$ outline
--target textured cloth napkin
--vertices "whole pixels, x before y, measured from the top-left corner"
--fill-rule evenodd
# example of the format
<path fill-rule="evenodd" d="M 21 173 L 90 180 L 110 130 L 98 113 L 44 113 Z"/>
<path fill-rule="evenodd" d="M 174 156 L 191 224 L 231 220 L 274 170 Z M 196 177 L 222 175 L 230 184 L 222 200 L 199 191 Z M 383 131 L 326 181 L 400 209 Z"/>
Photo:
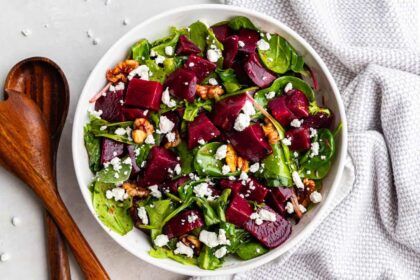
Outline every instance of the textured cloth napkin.
<path fill-rule="evenodd" d="M 311 44 L 326 63 L 338 85 L 343 98 L 348 119 L 349 133 L 349 153 L 354 165 L 355 174 L 351 174 L 351 161 L 347 166 L 342 184 L 348 184 L 351 177 L 355 175 L 354 183 L 350 184 L 349 192 L 336 199 L 338 205 L 329 213 L 311 236 L 294 249 L 273 262 L 249 272 L 235 275 L 233 279 L 420 279 L 420 183 L 420 85 L 420 43 L 416 31 L 420 14 L 414 1 L 365 0 L 351 1 L 324 0 L 320 1 L 240 0 L 227 0 L 227 4 L 241 6 L 273 16 L 296 31 Z"/>

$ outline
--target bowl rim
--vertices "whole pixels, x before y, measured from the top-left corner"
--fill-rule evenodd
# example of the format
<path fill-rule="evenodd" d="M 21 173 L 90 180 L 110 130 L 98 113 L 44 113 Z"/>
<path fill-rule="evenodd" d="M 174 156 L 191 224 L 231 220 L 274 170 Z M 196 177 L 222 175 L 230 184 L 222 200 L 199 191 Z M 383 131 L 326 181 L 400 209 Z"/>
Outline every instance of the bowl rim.
<path fill-rule="evenodd" d="M 324 214 L 332 203 L 334 197 L 343 172 L 347 151 L 348 136 L 347 127 L 347 121 L 343 102 L 337 86 L 330 72 L 324 62 L 315 50 L 296 32 L 278 20 L 268 15 L 245 8 L 220 4 L 198 4 L 184 6 L 166 11 L 149 18 L 135 26 L 116 41 L 101 58 L 96 64 L 89 76 L 78 99 L 77 105 L 74 116 L 74 121 L 82 112 L 82 103 L 87 101 L 83 97 L 88 96 L 87 88 L 94 78 L 93 74 L 115 50 L 120 43 L 126 39 L 134 35 L 137 30 L 150 23 L 181 12 L 191 12 L 208 8 L 212 9 L 228 11 L 228 12 L 245 14 L 256 18 L 260 18 L 266 21 L 287 33 L 302 45 L 310 54 L 319 66 L 332 90 L 332 93 L 338 106 L 338 112 L 342 123 L 341 138 L 341 146 L 340 153 L 336 155 L 337 171 L 333 179 L 328 194 L 323 203 L 318 206 L 320 208 L 316 214 L 300 232 L 291 240 L 287 243 L 273 250 L 273 254 L 264 255 L 245 265 L 238 267 L 234 266 L 221 270 L 189 270 L 190 266 L 185 265 L 179 266 L 166 266 L 158 261 L 161 259 L 148 259 L 133 253 L 131 248 L 119 242 L 109 231 L 98 218 L 94 211 L 90 198 L 83 192 L 82 188 L 85 188 L 78 162 L 80 147 L 77 146 L 77 138 L 80 134 L 76 132 L 82 124 L 74 122 L 72 128 L 72 158 L 78 184 L 83 197 L 91 213 L 95 219 L 105 231 L 116 243 L 135 256 L 142 260 L 165 270 L 185 275 L 196 276 L 212 276 L 232 274 L 249 270 L 265 264 L 277 258 L 294 247 L 311 234 L 323 219 Z"/>

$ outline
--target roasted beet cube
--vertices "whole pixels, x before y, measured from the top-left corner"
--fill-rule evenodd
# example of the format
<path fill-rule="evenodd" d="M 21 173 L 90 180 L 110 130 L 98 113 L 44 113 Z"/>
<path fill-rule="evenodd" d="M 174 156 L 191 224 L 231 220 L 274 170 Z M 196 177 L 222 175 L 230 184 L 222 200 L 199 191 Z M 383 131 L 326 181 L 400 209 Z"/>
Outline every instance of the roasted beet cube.
<path fill-rule="evenodd" d="M 266 197 L 266 203 L 278 213 L 282 216 L 285 217 L 286 213 L 285 208 L 285 204 L 288 199 L 292 196 L 293 192 L 292 188 L 286 188 L 278 187 L 276 188 L 271 188 Z"/>
<path fill-rule="evenodd" d="M 133 176 L 137 175 L 140 171 L 140 167 L 137 165 L 135 152 L 136 146 L 134 145 L 127 145 L 127 151 L 129 156 L 131 160 L 132 166 L 131 176 Z"/>
<path fill-rule="evenodd" d="M 198 115 L 193 121 L 188 124 L 188 148 L 191 149 L 198 145 L 199 141 L 203 140 L 206 142 L 219 136 L 220 132 L 209 119 L 204 112 Z"/>
<path fill-rule="evenodd" d="M 146 187 L 151 185 L 163 183 L 167 179 L 168 179 L 170 174 L 169 169 L 173 170 L 178 163 L 175 155 L 170 151 L 162 147 L 154 146 L 150 151 L 143 176 L 140 178 L 139 183 L 141 186 Z"/>
<path fill-rule="evenodd" d="M 270 109 L 271 113 L 276 120 L 283 126 L 288 126 L 292 120 L 296 118 L 296 117 L 287 106 L 287 97 L 285 96 L 280 96 L 271 100 L 268 104 L 268 108 Z"/>
<path fill-rule="evenodd" d="M 153 110 L 158 111 L 160 107 L 161 98 L 162 94 L 162 85 L 158 82 L 154 81 L 150 81 L 134 78 L 129 83 L 126 95 L 125 101 L 125 105 L 130 106 L 144 108 Z"/>
<path fill-rule="evenodd" d="M 276 218 L 276 221 L 265 221 L 261 224 L 257 225 L 255 220 L 249 220 L 244 224 L 244 228 L 253 236 L 262 243 L 262 244 L 271 249 L 277 247 L 287 240 L 291 233 L 292 229 L 290 222 L 285 219 L 280 215 L 274 212 L 274 210 L 267 206 L 259 209 L 258 212 L 264 209 L 271 212 L 275 214 Z"/>
<path fill-rule="evenodd" d="M 250 78 L 248 76 L 243 66 L 244 64 L 245 59 L 241 59 L 239 60 L 235 60 L 232 65 L 232 68 L 235 72 L 235 74 L 238 80 L 241 84 L 248 85 L 254 85 L 254 84 Z"/>
<path fill-rule="evenodd" d="M 304 93 L 298 90 L 294 89 L 290 90 L 285 94 L 287 95 L 286 104 L 290 111 L 298 118 L 305 118 L 309 116 L 309 105 L 308 100 Z"/>
<path fill-rule="evenodd" d="M 224 68 L 230 68 L 237 54 L 238 50 L 238 46 L 239 38 L 236 34 L 225 39 L 223 43 L 224 47 L 223 55 L 224 57 Z"/>
<path fill-rule="evenodd" d="M 289 148 L 294 151 L 300 151 L 309 149 L 311 146 L 310 136 L 310 132 L 308 128 L 304 127 L 299 127 L 301 128 L 296 128 L 288 130 L 285 135 L 286 138 L 290 138 L 291 142 L 291 144 Z"/>
<path fill-rule="evenodd" d="M 211 28 L 218 41 L 223 42 L 229 35 L 230 37 L 231 31 L 227 24 L 223 24 L 223 25 L 216 26 L 212 26 Z"/>
<path fill-rule="evenodd" d="M 163 233 L 167 235 L 169 239 L 176 237 L 179 237 L 190 232 L 195 229 L 200 227 L 204 225 L 203 220 L 201 213 L 197 210 L 187 210 L 182 212 L 167 222 L 163 229 Z"/>
<path fill-rule="evenodd" d="M 147 117 L 149 113 L 148 110 L 138 109 L 140 108 L 135 108 L 123 107 L 122 111 L 124 116 L 125 121 L 130 121 L 134 120 L 138 118 L 143 118 Z"/>
<path fill-rule="evenodd" d="M 270 85 L 276 78 L 276 76 L 272 74 L 267 70 L 263 67 L 259 60 L 259 59 L 255 53 L 249 55 L 249 58 L 245 61 L 243 66 L 249 78 L 258 86 L 264 88 Z"/>
<path fill-rule="evenodd" d="M 221 179 L 219 182 L 219 186 L 223 189 L 231 189 L 232 191 L 232 193 L 239 193 L 242 188 L 242 185 L 240 181 L 231 180 L 225 179 Z"/>
<path fill-rule="evenodd" d="M 159 186 L 162 192 L 170 192 L 174 194 L 177 194 L 178 192 L 178 188 L 188 181 L 190 180 L 188 176 L 184 176 L 179 178 L 168 182 L 164 182 L 163 184 Z"/>
<path fill-rule="evenodd" d="M 182 55 L 184 55 L 197 54 L 201 52 L 200 48 L 197 46 L 184 35 L 182 35 L 179 37 L 178 46 L 177 44 L 176 54 L 177 56 Z"/>
<path fill-rule="evenodd" d="M 329 116 L 327 113 L 322 112 L 318 112 L 313 115 L 309 115 L 305 120 L 304 118 L 303 126 L 310 128 L 309 127 L 316 129 L 323 128 L 330 128 L 334 117 L 332 111 Z"/>
<path fill-rule="evenodd" d="M 102 111 L 101 118 L 107 121 L 112 122 L 118 122 L 124 120 L 124 116 L 122 111 L 123 91 L 119 90 L 120 91 L 112 92 L 108 91 L 105 96 L 101 96 L 95 103 L 95 111 Z"/>
<path fill-rule="evenodd" d="M 264 200 L 268 192 L 268 189 L 262 185 L 259 181 L 254 178 L 250 177 L 248 181 L 246 183 L 241 189 L 241 194 L 243 194 L 246 199 L 254 201 L 258 203 L 262 203 Z"/>
<path fill-rule="evenodd" d="M 252 208 L 251 206 L 246 199 L 242 198 L 239 194 L 234 194 L 229 206 L 228 207 L 226 211 L 226 217 L 227 221 L 239 227 L 241 227 L 249 220 L 250 216 L 252 213 Z"/>
<path fill-rule="evenodd" d="M 255 52 L 258 40 L 259 42 L 260 37 L 257 31 L 248 29 L 241 29 L 238 35 L 239 37 L 239 41 L 241 41 L 239 49 L 240 51 L 248 53 L 255 53 Z"/>
<path fill-rule="evenodd" d="M 107 138 L 102 138 L 101 149 L 101 164 L 103 164 L 112 160 L 113 158 L 121 156 L 124 152 L 124 144 Z"/>
<path fill-rule="evenodd" d="M 227 134 L 228 138 L 231 142 L 232 145 L 239 155 L 243 157 L 248 160 L 255 162 L 259 161 L 267 156 L 272 153 L 272 148 L 268 143 L 265 137 L 262 129 L 259 123 L 251 125 L 242 131 L 233 131 Z"/>
<path fill-rule="evenodd" d="M 189 102 L 193 102 L 194 100 L 196 90 L 197 78 L 194 72 L 183 68 L 179 68 L 169 75 L 166 80 L 164 87 L 168 87 L 170 94 L 180 99 L 185 99 Z"/>
<path fill-rule="evenodd" d="M 215 71 L 216 67 L 216 64 L 196 55 L 190 55 L 184 65 L 185 68 L 195 73 L 195 74 L 197 78 L 197 82 L 199 83 L 206 77 L 211 73 Z"/>
<path fill-rule="evenodd" d="M 213 115 L 213 121 L 215 125 L 225 130 L 231 130 L 234 124 L 235 120 L 244 106 L 247 99 L 246 94 L 237 95 L 230 97 L 226 98 L 216 103 Z"/>

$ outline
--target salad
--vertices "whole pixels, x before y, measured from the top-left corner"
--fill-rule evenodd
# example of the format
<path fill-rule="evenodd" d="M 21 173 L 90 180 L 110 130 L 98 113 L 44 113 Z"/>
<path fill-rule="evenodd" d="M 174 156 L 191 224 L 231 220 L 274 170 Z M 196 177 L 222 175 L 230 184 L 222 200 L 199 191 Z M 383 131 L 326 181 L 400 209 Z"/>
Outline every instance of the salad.
<path fill-rule="evenodd" d="M 95 175 L 89 187 L 92 194 L 92 202 L 98 218 L 112 231 L 124 235 L 136 228 L 150 236 L 150 255 L 157 258 L 170 258 L 178 262 L 212 270 L 222 266 L 227 256 L 247 260 L 260 256 L 284 243 L 291 234 L 293 227 L 311 207 L 322 201 L 322 179 L 328 174 L 335 151 L 335 135 L 341 126 L 332 130 L 333 112 L 316 101 L 316 93 L 318 86 L 314 75 L 288 41 L 279 35 L 262 31 L 247 18 L 238 16 L 209 27 L 201 21 L 194 22 L 189 27 L 179 29 L 172 27 L 168 36 L 151 42 L 143 38 L 132 46 L 127 58 L 106 72 L 107 85 L 90 100 L 92 107 L 88 113 L 90 121 L 84 128 L 84 139 L 91 170 Z"/>

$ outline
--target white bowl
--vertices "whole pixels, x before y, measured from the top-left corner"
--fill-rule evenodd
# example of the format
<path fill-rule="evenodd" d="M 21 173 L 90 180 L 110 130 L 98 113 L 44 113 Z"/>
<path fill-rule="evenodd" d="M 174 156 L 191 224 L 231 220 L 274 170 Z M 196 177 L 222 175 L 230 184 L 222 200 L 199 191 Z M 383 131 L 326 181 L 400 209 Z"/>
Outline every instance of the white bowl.
<path fill-rule="evenodd" d="M 157 15 L 135 27 L 116 42 L 102 58 L 91 73 L 78 102 L 74 120 L 72 140 L 72 150 L 75 170 L 80 188 L 88 207 L 99 223 L 112 238 L 129 252 L 141 259 L 164 269 L 185 275 L 200 276 L 211 276 L 236 273 L 251 269 L 264 264 L 278 257 L 291 248 L 304 238 L 311 234 L 319 223 L 324 212 L 331 202 L 343 170 L 347 147 L 347 124 L 343 104 L 337 87 L 330 73 L 322 60 L 309 44 L 294 31 L 280 22 L 269 16 L 250 10 L 231 6 L 219 5 L 195 5 L 180 8 Z M 342 129 L 338 136 L 336 156 L 329 174 L 323 181 L 323 187 L 322 192 L 324 200 L 305 215 L 298 225 L 294 226 L 291 236 L 284 244 L 262 256 L 248 261 L 243 261 L 233 258 L 228 258 L 223 267 L 214 271 L 203 270 L 197 267 L 183 265 L 168 259 L 157 259 L 149 256 L 150 243 L 149 236 L 138 230 L 134 229 L 124 237 L 112 232 L 103 225 L 96 216 L 92 205 L 91 194 L 87 188 L 93 176 L 89 169 L 87 155 L 83 141 L 83 127 L 88 121 L 87 112 L 90 107 L 88 100 L 106 84 L 105 75 L 106 70 L 111 68 L 124 58 L 132 45 L 141 38 L 146 38 L 152 41 L 168 34 L 169 26 L 185 27 L 197 20 L 203 21 L 210 25 L 237 15 L 247 16 L 260 28 L 265 31 L 277 33 L 286 38 L 303 57 L 305 61 L 316 74 L 319 82 L 320 90 L 318 97 L 324 96 L 326 105 L 335 112 L 335 126 L 340 120 L 343 124 Z"/>

